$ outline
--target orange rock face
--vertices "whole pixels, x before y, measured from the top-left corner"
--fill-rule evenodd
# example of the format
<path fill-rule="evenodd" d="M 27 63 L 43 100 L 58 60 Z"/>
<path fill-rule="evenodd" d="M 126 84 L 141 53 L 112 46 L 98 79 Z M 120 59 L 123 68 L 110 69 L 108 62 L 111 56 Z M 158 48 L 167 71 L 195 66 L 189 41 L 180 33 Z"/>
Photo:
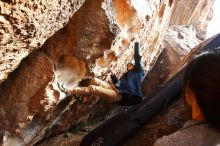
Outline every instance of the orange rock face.
<path fill-rule="evenodd" d="M 19 68 L 17 69 L 9 76 L 7 81 L 2 84 L 1 89 L 1 101 L 0 105 L 1 109 L 0 117 L 2 118 L 0 125 L 2 130 L 6 129 L 12 133 L 18 133 L 25 127 L 21 126 L 26 122 L 30 122 L 28 118 L 40 112 L 45 110 L 45 106 L 48 105 L 48 100 L 46 95 L 45 97 L 46 88 L 50 81 L 54 78 L 53 71 L 53 65 L 45 55 L 41 53 L 35 53 L 31 54 L 26 60 L 22 62 Z"/>
<path fill-rule="evenodd" d="M 125 33 L 124 35 L 126 36 L 123 36 L 129 38 L 127 39 L 132 39 L 132 34 L 137 33 L 140 31 L 142 23 L 141 22 L 139 19 L 137 12 L 133 6 L 132 6 L 128 0 L 114 0 L 113 3 L 114 8 L 116 17 L 116 21 L 117 21 L 119 26 L 121 30 L 121 31 Z"/>

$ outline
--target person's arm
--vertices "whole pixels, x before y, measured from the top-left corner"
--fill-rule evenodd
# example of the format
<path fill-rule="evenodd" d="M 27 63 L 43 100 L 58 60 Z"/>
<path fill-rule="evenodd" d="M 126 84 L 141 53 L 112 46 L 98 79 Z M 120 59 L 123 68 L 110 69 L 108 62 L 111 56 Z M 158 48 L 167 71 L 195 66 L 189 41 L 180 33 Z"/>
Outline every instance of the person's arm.
<path fill-rule="evenodd" d="M 134 53 L 135 67 L 134 65 L 135 69 L 136 70 L 139 72 L 140 72 L 144 71 L 142 65 L 141 64 L 141 60 L 140 51 L 139 42 L 135 42 L 134 45 L 134 50 L 135 48 Z"/>
<path fill-rule="evenodd" d="M 116 77 L 115 73 L 111 70 L 110 69 L 111 76 L 110 76 L 113 83 L 116 88 L 118 88 L 120 83 L 120 80 Z"/>
<path fill-rule="evenodd" d="M 115 74 L 111 74 L 111 79 L 114 85 L 116 85 L 118 81 L 118 80 Z"/>
<path fill-rule="evenodd" d="M 65 96 L 71 95 L 71 90 L 69 90 L 65 88 L 64 87 L 62 83 L 61 85 L 58 81 L 57 84 L 57 85 L 61 92 L 65 93 L 67 95 Z"/>

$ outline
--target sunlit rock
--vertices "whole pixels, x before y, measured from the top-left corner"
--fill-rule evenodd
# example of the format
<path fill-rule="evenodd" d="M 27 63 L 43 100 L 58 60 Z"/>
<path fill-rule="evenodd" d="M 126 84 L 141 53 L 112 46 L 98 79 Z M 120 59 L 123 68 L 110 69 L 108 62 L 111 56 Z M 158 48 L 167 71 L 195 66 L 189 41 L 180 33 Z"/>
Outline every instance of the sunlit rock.
<path fill-rule="evenodd" d="M 183 26 L 172 26 L 170 27 L 165 35 L 163 42 L 163 46 L 162 47 L 164 48 L 157 60 L 155 64 L 153 65 L 151 70 L 149 71 L 142 84 L 143 92 L 146 95 L 154 88 L 165 81 L 167 79 L 173 76 L 183 63 L 184 59 L 192 49 L 196 46 L 201 42 L 197 37 L 196 33 L 196 29 L 191 25 L 185 25 Z"/>
<path fill-rule="evenodd" d="M 2 38 L 0 42 L 0 81 L 5 80 L 0 87 L 0 116 L 2 120 L 0 122 L 0 134 L 1 142 L 5 145 L 33 145 L 45 138 L 51 137 L 76 125 L 79 121 L 89 119 L 98 113 L 99 109 L 107 108 L 109 104 L 100 108 L 98 105 L 104 105 L 97 97 L 93 97 L 85 103 L 84 97 L 69 96 L 59 89 L 59 85 L 65 88 L 72 88 L 78 86 L 86 77 L 98 77 L 108 82 L 111 69 L 120 77 L 126 70 L 126 64 L 133 59 L 134 43 L 136 41 L 140 42 L 143 65 L 147 73 L 151 68 L 164 48 L 161 46 L 168 28 L 173 10 L 177 6 L 175 2 L 171 0 L 88 0 L 79 0 L 71 1 L 67 0 L 51 1 L 5 1 L 0 2 L 0 12 L 1 29 L 0 37 Z M 168 50 L 167 58 L 174 57 L 184 56 L 197 41 L 187 42 L 189 38 L 194 39 L 196 29 L 190 26 L 181 28 L 175 27 L 169 30 L 170 36 L 165 37 L 166 48 L 175 48 L 172 50 Z M 167 72 L 169 73 L 175 69 L 169 68 Z M 191 29 L 192 32 L 188 32 L 183 29 Z M 170 51 L 173 55 L 169 56 Z M 190 33 L 194 34 L 189 37 Z"/>
<path fill-rule="evenodd" d="M 16 68 L 19 64 L 21 60 L 34 50 L 41 47 L 46 40 L 58 30 L 63 27 L 67 23 L 69 19 L 79 8 L 83 4 L 84 0 L 54 0 L 50 1 L 42 0 L 35 1 L 29 0 L 24 1 L 20 0 L 7 0 L 3 1 L 0 1 L 0 48 L 0 83 L 7 78 L 8 74 Z"/>
<path fill-rule="evenodd" d="M 172 15 L 170 23 L 172 25 L 189 25 L 191 24 L 196 28 L 197 32 L 197 37 L 201 39 L 204 39 L 205 37 L 207 26 L 209 22 L 212 18 L 213 14 L 213 10 L 212 9 L 214 2 L 214 0 L 200 0 L 188 1 L 182 0 L 173 1 L 175 6 Z"/>

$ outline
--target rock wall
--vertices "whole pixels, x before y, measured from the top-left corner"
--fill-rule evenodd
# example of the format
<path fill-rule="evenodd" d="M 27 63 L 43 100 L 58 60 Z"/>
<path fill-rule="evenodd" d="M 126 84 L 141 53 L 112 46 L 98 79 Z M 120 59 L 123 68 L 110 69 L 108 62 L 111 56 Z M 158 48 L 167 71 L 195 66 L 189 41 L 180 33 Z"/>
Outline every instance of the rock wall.
<path fill-rule="evenodd" d="M 1 127 L 1 135 L 4 136 L 3 144 L 24 145 L 31 145 L 46 137 L 67 129 L 77 123 L 81 116 L 93 105 L 96 100 L 92 103 L 82 104 L 72 96 L 68 98 L 58 90 L 57 82 L 67 88 L 77 86 L 79 81 L 83 78 L 94 76 L 100 76 L 104 78 L 110 68 L 114 70 L 119 75 L 126 70 L 126 63 L 132 59 L 134 41 L 140 40 L 146 71 L 155 57 L 160 51 L 159 46 L 167 27 L 172 10 L 171 4 L 166 1 L 131 1 L 125 0 L 121 1 L 117 0 L 112 1 L 108 0 L 87 0 L 73 16 L 69 18 L 81 4 L 82 1 L 76 1 L 71 3 L 71 11 L 61 11 L 59 12 L 60 19 L 64 17 L 69 21 L 60 31 L 58 26 L 62 27 L 67 22 L 58 20 L 55 13 L 49 22 L 50 18 L 45 19 L 44 5 L 47 5 L 45 11 L 51 12 L 51 9 L 56 11 L 56 7 L 62 10 L 62 1 L 59 3 L 42 3 L 38 8 L 41 13 L 37 13 L 38 9 L 28 15 L 29 19 L 43 18 L 39 21 L 35 21 L 36 28 L 36 36 L 30 37 L 30 44 L 24 43 L 24 48 L 30 52 L 40 46 L 48 38 L 41 48 L 35 51 L 28 56 L 13 73 L 9 75 L 7 80 L 1 84 L 0 91 L 1 109 L 0 116 L 2 119 L 0 123 Z M 25 3 L 13 2 L 9 3 L 3 2 L 4 6 L 13 7 L 14 5 L 26 7 Z M 19 21 L 18 25 L 29 25 L 30 22 Z M 11 46 L 16 48 L 16 39 Z M 31 31 L 22 27 L 22 31 Z M 10 36 L 17 37 L 11 31 Z M 20 15 L 19 20 L 25 20 Z M 147 7 L 142 7 L 143 3 Z M 52 24 L 52 20 L 57 22 Z M 6 43 L 6 47 L 11 44 Z M 21 52 L 24 50 L 19 48 Z M 46 22 L 51 24 L 46 25 Z M 147 12 L 144 10 L 148 8 Z M 48 30 L 53 29 L 53 31 Z"/>
<path fill-rule="evenodd" d="M 175 5 L 173 13 L 171 18 L 170 25 L 187 25 L 191 24 L 196 28 L 197 32 L 197 37 L 201 39 L 204 39 L 206 35 L 206 32 L 207 26 L 209 22 L 212 18 L 213 14 L 213 12 L 212 8 L 215 0 L 196 0 L 192 1 L 188 0 L 176 0 L 177 1 L 174 1 Z"/>
<path fill-rule="evenodd" d="M 0 2 L 0 49 L 0 83 L 7 78 L 8 74 L 18 67 L 21 60 L 34 50 L 41 47 L 47 39 L 66 24 L 71 16 L 78 10 L 85 0 L 40 0 L 36 1 L 28 0 L 24 1 L 20 0 L 4 0 Z"/>
<path fill-rule="evenodd" d="M 154 88 L 158 85 L 162 83 L 169 78 L 172 77 L 181 66 L 185 58 L 191 50 L 192 49 L 200 43 L 202 41 L 198 39 L 196 35 L 196 28 L 191 25 L 183 25 L 181 26 L 172 26 L 168 28 L 167 32 L 164 37 L 164 39 L 161 47 L 165 48 L 163 50 L 159 56 L 155 64 L 145 77 L 142 83 L 142 90 L 144 95 L 147 95 Z"/>
<path fill-rule="evenodd" d="M 1 12 L 1 27 L 4 34 L 0 43 L 1 47 L 1 55 L 2 62 L 0 65 L 1 71 L 0 80 L 5 80 L 0 86 L 0 116 L 2 120 L 0 122 L 0 136 L 4 145 L 33 145 L 45 138 L 64 131 L 73 126 L 83 118 L 89 119 L 91 112 L 100 100 L 94 98 L 87 102 L 82 102 L 79 97 L 67 96 L 59 90 L 58 84 L 66 88 L 78 86 L 79 82 L 86 77 L 99 77 L 107 81 L 109 78 L 109 70 L 112 69 L 119 78 L 126 69 L 126 64 L 132 60 L 134 44 L 135 41 L 139 41 L 141 45 L 141 52 L 143 60 L 143 64 L 146 72 L 150 69 L 163 49 L 161 43 L 168 28 L 173 8 L 177 7 L 172 0 L 86 0 L 64 1 L 66 0 L 54 1 L 39 1 L 35 2 L 29 1 L 24 2 L 17 0 L 0 2 Z M 8 76 L 7 75 L 19 65 L 19 67 Z M 26 56 L 27 57 L 20 64 L 20 60 Z M 185 34 L 179 33 L 179 37 Z M 22 53 L 21 57 L 15 57 Z"/>

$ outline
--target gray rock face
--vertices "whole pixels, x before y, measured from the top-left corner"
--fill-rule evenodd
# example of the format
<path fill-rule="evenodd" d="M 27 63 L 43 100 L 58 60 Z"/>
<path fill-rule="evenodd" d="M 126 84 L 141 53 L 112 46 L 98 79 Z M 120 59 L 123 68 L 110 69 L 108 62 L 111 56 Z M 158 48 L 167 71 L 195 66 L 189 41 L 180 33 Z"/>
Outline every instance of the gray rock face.
<path fill-rule="evenodd" d="M 175 5 L 174 10 L 172 14 L 170 25 L 189 25 L 191 24 L 196 28 L 197 32 L 197 37 L 203 40 L 205 37 L 207 26 L 209 22 L 212 18 L 213 14 L 213 10 L 212 9 L 214 2 L 214 0 L 208 0 L 210 1 L 202 0 L 196 0 L 192 1 L 178 0 L 179 1 L 174 1 Z"/>
<path fill-rule="evenodd" d="M 142 83 L 142 87 L 144 95 L 146 95 L 151 92 L 151 90 L 157 86 L 158 85 L 162 83 L 167 79 L 171 77 L 181 66 L 184 62 L 184 59 L 193 48 L 201 42 L 196 36 L 196 30 L 193 26 L 189 25 L 184 25 L 180 26 L 170 26 L 168 29 L 166 34 L 165 34 L 162 46 L 164 48 L 153 67 L 152 68 L 145 77 Z"/>
<path fill-rule="evenodd" d="M 220 142 L 220 132 L 213 128 L 209 125 L 204 123 L 197 123 L 190 121 L 187 123 L 186 123 L 184 127 L 178 131 L 168 136 L 164 136 L 156 141 L 154 145 L 155 146 L 197 146 L 215 146 L 219 144 Z"/>

